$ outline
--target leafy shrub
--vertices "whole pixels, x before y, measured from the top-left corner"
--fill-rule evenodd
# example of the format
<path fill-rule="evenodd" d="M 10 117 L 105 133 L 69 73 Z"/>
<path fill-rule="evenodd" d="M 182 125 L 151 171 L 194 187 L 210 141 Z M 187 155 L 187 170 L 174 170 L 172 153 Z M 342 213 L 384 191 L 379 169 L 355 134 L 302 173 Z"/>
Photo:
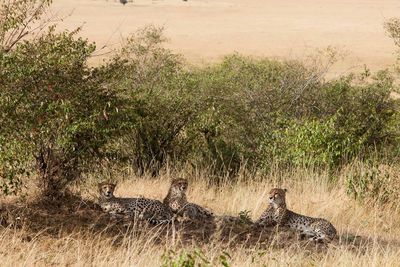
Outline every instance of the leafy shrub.
<path fill-rule="evenodd" d="M 189 252 L 183 251 L 179 254 L 171 250 L 169 250 L 162 256 L 163 260 L 163 262 L 162 266 L 165 267 L 184 267 L 205 266 L 210 266 L 210 262 L 209 261 L 204 254 L 200 251 L 196 250 L 193 252 Z"/>
<path fill-rule="evenodd" d="M 134 166 L 140 174 L 149 169 L 155 176 L 161 167 L 166 163 L 168 159 L 178 161 L 186 156 L 191 146 L 190 142 L 191 138 L 186 129 L 198 115 L 201 109 L 201 101 L 197 87 L 197 77 L 185 69 L 181 58 L 161 46 L 164 41 L 161 28 L 147 27 L 128 39 L 119 55 L 124 62 L 124 77 L 120 82 L 120 87 L 123 94 L 129 101 L 130 105 L 128 109 L 132 119 L 128 122 L 131 126 L 131 132 L 126 136 L 125 141 L 129 148 L 128 156 L 133 158 Z"/>
<path fill-rule="evenodd" d="M 185 251 L 181 251 L 178 255 L 174 250 L 169 250 L 163 254 L 162 258 L 163 262 L 162 267 L 192 267 L 196 266 L 201 267 L 212 266 L 216 266 L 216 264 L 211 262 L 201 251 L 197 250 L 191 252 Z M 222 252 L 218 258 L 218 263 L 223 266 L 226 267 L 230 266 L 229 262 L 230 256 L 227 252 Z"/>
<path fill-rule="evenodd" d="M 23 185 L 22 180 L 23 177 L 29 175 L 29 172 L 26 165 L 24 160 L 29 157 L 28 151 L 20 143 L 15 140 L 8 140 L 3 137 L 0 137 L 0 173 L 1 181 L 0 188 L 3 194 L 6 195 L 12 194 L 17 195 L 20 191 Z"/>
<path fill-rule="evenodd" d="M 45 14 L 53 0 L 27 0 L 23 1 L 19 0 L 0 1 L 0 50 L 9 51 L 17 44 L 28 37 L 32 39 L 49 22 L 52 18 L 44 19 L 42 15 Z"/>
<path fill-rule="evenodd" d="M 278 130 L 273 133 L 274 141 L 268 140 L 272 145 L 270 146 L 266 145 L 266 157 L 272 155 L 275 160 L 284 165 L 301 165 L 317 167 L 317 166 L 326 167 L 335 167 L 345 158 L 359 150 L 356 143 L 352 143 L 346 135 L 335 128 L 336 117 L 333 117 L 326 121 L 308 120 L 301 122 L 293 123 L 283 130 Z"/>
<path fill-rule="evenodd" d="M 251 224 L 252 222 L 251 215 L 250 217 L 251 211 L 247 210 L 243 210 L 245 211 L 240 211 L 238 215 L 239 215 L 238 218 L 239 218 L 241 223 L 246 224 Z"/>
<path fill-rule="evenodd" d="M 355 162 L 350 166 L 346 172 L 345 182 L 347 193 L 356 199 L 362 201 L 373 201 L 381 204 L 390 203 L 398 203 L 398 197 L 400 193 L 398 170 L 395 168 L 388 166 L 371 163 L 367 163 Z"/>
<path fill-rule="evenodd" d="M 320 71 L 312 67 L 307 68 L 298 62 L 282 62 L 267 60 L 258 60 L 234 55 L 226 58 L 221 64 L 209 68 L 203 72 L 202 84 L 207 110 L 201 114 L 199 121 L 196 125 L 205 138 L 205 145 L 198 147 L 198 151 L 204 151 L 203 158 L 216 164 L 216 169 L 223 173 L 236 173 L 244 162 L 248 168 L 268 168 L 271 161 L 284 163 L 286 165 L 299 165 L 304 164 L 321 166 L 336 167 L 354 157 L 372 150 L 385 147 L 388 143 L 395 142 L 393 127 L 392 127 L 396 105 L 390 94 L 393 89 L 393 80 L 387 71 L 380 72 L 369 81 L 357 81 L 353 75 L 334 81 L 324 82 Z"/>
<path fill-rule="evenodd" d="M 225 58 L 223 62 L 215 66 L 210 67 L 203 71 L 202 86 L 206 99 L 207 112 L 203 114 L 199 123 L 199 127 L 205 137 L 210 159 L 216 159 L 216 169 L 223 172 L 236 173 L 244 161 L 250 167 L 257 167 L 262 159 L 261 146 L 267 135 L 280 126 L 278 122 L 281 118 L 297 116 L 305 112 L 303 100 L 305 95 L 309 95 L 309 91 L 315 90 L 320 82 L 313 71 L 296 62 L 281 62 L 267 59 L 259 60 L 237 55 L 233 55 Z"/>
<path fill-rule="evenodd" d="M 400 18 L 392 18 L 385 22 L 384 27 L 386 31 L 392 39 L 397 47 L 400 48 Z M 396 51 L 398 52 L 398 58 L 396 59 L 400 60 L 400 51 Z"/>
<path fill-rule="evenodd" d="M 6 145 L 2 145 L 2 151 L 5 155 L 12 154 L 12 158 L 3 155 L 2 158 L 7 160 L 2 175 L 8 177 L 15 171 L 15 165 L 26 166 L 20 170 L 28 168 L 32 160 L 36 161 L 36 170 L 39 175 L 42 189 L 47 193 L 60 191 L 68 182 L 77 179 L 86 163 L 93 162 L 96 156 L 100 155 L 100 150 L 112 133 L 116 101 L 114 92 L 107 86 L 106 75 L 99 75 L 106 70 L 87 67 L 87 60 L 95 49 L 94 45 L 83 39 L 75 37 L 76 32 L 56 34 L 53 27 L 47 33 L 32 41 L 19 42 L 12 50 L 0 52 L 0 119 L 1 123 L 0 136 L 4 142 L 14 144 L 18 147 L 22 147 L 26 151 L 17 155 L 10 152 Z M 114 70 L 106 67 L 108 72 Z"/>
<path fill-rule="evenodd" d="M 370 152 L 383 151 L 390 143 L 396 143 L 396 131 L 392 126 L 396 119 L 395 114 L 396 104 L 390 95 L 393 86 L 391 77 L 385 72 L 380 72 L 374 78 L 373 82 L 363 83 L 352 85 L 353 77 L 330 82 L 323 85 L 320 92 L 321 98 L 315 106 L 315 111 L 309 112 L 310 116 L 299 118 L 295 120 L 289 120 L 283 117 L 281 123 L 283 127 L 272 132 L 272 137 L 268 135 L 265 141 L 265 157 L 273 157 L 279 162 L 298 165 L 337 167 L 343 163 L 349 162 L 354 157 L 368 158 Z"/>
<path fill-rule="evenodd" d="M 128 161 L 140 175 L 149 170 L 154 176 L 170 161 L 174 166 L 189 163 L 197 167 L 211 169 L 217 178 L 223 175 L 235 176 L 241 168 L 258 171 L 268 169 L 273 161 L 285 166 L 300 165 L 337 168 L 357 157 L 363 160 L 370 158 L 371 152 L 381 154 L 398 150 L 400 140 L 398 103 L 390 96 L 395 87 L 389 71 L 380 71 L 373 77 L 367 69 L 359 80 L 354 74 L 331 81 L 324 81 L 325 67 L 317 62 L 307 65 L 297 61 L 283 61 L 245 57 L 236 54 L 225 57 L 221 63 L 205 67 L 191 67 L 178 55 L 163 47 L 164 39 L 161 28 L 147 27 L 130 37 L 112 59 L 96 67 L 89 67 L 87 62 L 95 50 L 95 45 L 75 35 L 78 31 L 56 33 L 54 27 L 27 39 L 33 25 L 41 25 L 41 16 L 52 1 L 46 0 L 13 1 L 3 2 L 0 14 L 0 173 L 2 179 L 0 186 L 4 194 L 16 193 L 22 185 L 21 181 L 32 174 L 39 176 L 44 192 L 56 192 L 75 180 L 105 157 L 114 162 L 124 164 Z M 388 31 L 397 44 L 399 22 L 394 20 L 387 23 Z M 394 151 L 390 156 L 394 158 L 399 155 Z M 359 185 L 354 184 L 354 190 L 358 192 Z M 329 65 L 334 59 L 329 57 Z"/>

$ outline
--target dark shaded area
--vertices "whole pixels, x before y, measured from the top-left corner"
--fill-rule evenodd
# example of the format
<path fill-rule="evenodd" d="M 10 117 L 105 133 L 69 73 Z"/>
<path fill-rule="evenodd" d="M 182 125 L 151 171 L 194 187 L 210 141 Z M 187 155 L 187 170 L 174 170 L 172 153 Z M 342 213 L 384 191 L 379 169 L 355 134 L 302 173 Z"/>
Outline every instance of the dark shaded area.
<path fill-rule="evenodd" d="M 151 226 L 146 222 L 120 221 L 112 221 L 107 214 L 103 213 L 98 205 L 92 201 L 83 199 L 69 193 L 57 198 L 47 198 L 23 204 L 12 204 L 4 205 L 0 211 L 0 227 L 8 227 L 25 230 L 27 234 L 22 237 L 23 241 L 28 242 L 39 233 L 43 235 L 48 235 L 54 238 L 58 238 L 76 233 L 86 233 L 93 236 L 101 234 L 103 236 L 113 238 L 113 245 L 123 245 L 122 240 L 129 234 L 152 236 L 154 245 L 174 242 L 176 244 L 186 245 L 190 244 L 203 245 L 213 241 L 220 242 L 228 247 L 255 247 L 259 249 L 276 249 L 287 248 L 303 250 L 314 252 L 322 252 L 329 247 L 346 247 L 350 250 L 359 253 L 366 253 L 367 249 L 376 243 L 383 247 L 388 246 L 400 246 L 399 242 L 388 240 L 380 240 L 353 235 L 345 232 L 330 244 L 317 244 L 301 238 L 296 232 L 285 228 L 276 229 L 275 227 L 261 228 L 248 221 L 242 221 L 239 217 L 223 216 L 212 220 L 195 222 L 191 221 L 176 222 L 172 225 Z"/>

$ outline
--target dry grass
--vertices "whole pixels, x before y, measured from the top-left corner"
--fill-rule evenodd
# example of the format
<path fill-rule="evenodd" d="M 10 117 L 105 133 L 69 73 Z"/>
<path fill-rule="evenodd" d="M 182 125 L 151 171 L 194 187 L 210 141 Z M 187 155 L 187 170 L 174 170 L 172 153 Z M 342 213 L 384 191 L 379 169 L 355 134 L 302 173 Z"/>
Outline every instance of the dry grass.
<path fill-rule="evenodd" d="M 328 173 L 317 174 L 306 170 L 295 170 L 291 172 L 272 172 L 266 177 L 255 177 L 252 182 L 223 183 L 219 188 L 206 183 L 203 175 L 185 174 L 191 181 L 188 195 L 190 200 L 205 206 L 219 214 L 237 215 L 241 211 L 246 210 L 251 211 L 251 218 L 256 219 L 266 207 L 266 195 L 271 187 L 280 186 L 288 188 L 288 207 L 298 212 L 312 216 L 324 217 L 332 222 L 339 231 L 339 239 L 326 247 L 319 247 L 292 239 L 279 240 L 280 235 L 274 237 L 274 243 L 257 243 L 223 242 L 214 237 L 205 242 L 198 239 L 184 241 L 164 228 L 152 228 L 145 231 L 133 230 L 123 225 L 115 226 L 90 203 L 97 195 L 94 179 L 88 179 L 86 184 L 72 189 L 86 201 L 79 204 L 65 207 L 57 203 L 31 203 L 28 211 L 26 204 L 20 205 L 19 212 L 29 214 L 33 223 L 26 222 L 14 223 L 0 230 L 0 261 L 2 266 L 24 265 L 29 266 L 107 266 L 159 266 L 163 264 L 168 251 L 172 251 L 170 255 L 170 261 L 179 258 L 179 254 L 185 251 L 195 256 L 197 251 L 206 258 L 211 266 L 221 266 L 221 255 L 229 254 L 227 261 L 232 266 L 399 266 L 400 248 L 400 218 L 399 205 L 393 205 L 382 208 L 376 205 L 363 205 L 351 199 L 346 195 L 341 182 L 334 186 L 327 183 Z M 117 187 L 116 195 L 121 196 L 143 195 L 147 197 L 162 199 L 166 193 L 172 175 L 167 173 L 155 179 L 138 178 L 122 179 Z M 199 255 L 196 262 L 202 262 Z M 281 242 L 289 242 L 286 246 Z"/>

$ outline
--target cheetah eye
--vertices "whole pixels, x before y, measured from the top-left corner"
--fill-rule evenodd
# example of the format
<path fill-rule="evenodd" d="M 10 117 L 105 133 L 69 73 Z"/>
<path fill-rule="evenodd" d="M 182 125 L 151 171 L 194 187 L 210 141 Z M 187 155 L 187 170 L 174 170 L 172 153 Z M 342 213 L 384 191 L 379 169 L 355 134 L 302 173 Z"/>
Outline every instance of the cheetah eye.
<path fill-rule="evenodd" d="M 275 194 L 274 197 L 276 198 L 280 195 L 277 194 Z"/>

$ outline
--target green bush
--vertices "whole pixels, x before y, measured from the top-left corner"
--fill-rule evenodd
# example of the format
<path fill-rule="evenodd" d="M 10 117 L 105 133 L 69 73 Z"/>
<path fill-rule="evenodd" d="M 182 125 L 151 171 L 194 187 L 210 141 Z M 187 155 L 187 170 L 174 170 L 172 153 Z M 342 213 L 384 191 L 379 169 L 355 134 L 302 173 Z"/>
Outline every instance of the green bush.
<path fill-rule="evenodd" d="M 393 80 L 387 72 L 380 72 L 369 81 L 358 81 L 352 75 L 335 81 L 325 82 L 317 68 L 308 68 L 297 62 L 282 62 L 267 60 L 257 60 L 236 55 L 225 58 L 222 63 L 200 72 L 204 97 L 204 105 L 208 108 L 201 115 L 196 127 L 204 137 L 204 144 L 197 147 L 206 162 L 213 162 L 220 173 L 236 173 L 244 162 L 248 168 L 257 169 L 268 168 L 271 162 L 279 162 L 288 165 L 299 165 L 304 164 L 335 168 L 361 153 L 368 154 L 369 150 L 376 150 L 396 141 L 393 123 L 396 105 L 390 94 L 393 89 Z"/>
<path fill-rule="evenodd" d="M 204 253 L 198 250 L 191 251 L 187 251 L 183 250 L 179 254 L 172 250 L 168 250 L 163 254 L 162 259 L 163 260 L 162 267 L 192 267 L 199 266 L 197 267 L 217 266 L 218 261 L 218 266 L 220 265 L 226 267 L 230 266 L 229 261 L 231 257 L 227 252 L 223 252 L 219 255 L 217 262 L 212 262 L 204 255 Z"/>
<path fill-rule="evenodd" d="M 131 119 L 127 122 L 132 130 L 124 137 L 124 142 L 127 146 L 127 156 L 132 159 L 133 165 L 138 172 L 150 171 L 154 175 L 170 160 L 177 162 L 181 159 L 185 159 L 191 148 L 192 136 L 187 128 L 192 124 L 202 109 L 201 95 L 197 88 L 198 78 L 192 73 L 184 68 L 184 64 L 181 57 L 162 47 L 164 40 L 161 29 L 154 27 L 146 27 L 128 39 L 123 49 L 118 55 L 118 60 L 124 61 L 124 76 L 119 82 L 119 86 L 122 92 L 122 97 L 126 98 L 130 104 L 127 109 Z"/>
<path fill-rule="evenodd" d="M 23 185 L 22 181 L 23 177 L 29 175 L 29 170 L 26 164 L 26 160 L 29 156 L 27 149 L 19 142 L 15 140 L 9 140 L 0 135 L 0 175 L 1 179 L 0 184 L 0 188 L 3 194 L 6 195 L 12 194 L 17 195 L 20 191 Z"/>
<path fill-rule="evenodd" d="M 266 144 L 265 157 L 274 158 L 276 162 L 285 165 L 320 167 L 335 167 L 352 154 L 358 151 L 357 143 L 352 143 L 348 136 L 344 133 L 339 131 L 335 128 L 336 117 L 332 117 L 326 121 L 318 120 L 306 120 L 303 122 L 295 122 L 290 124 L 283 130 L 279 130 L 275 131 L 273 136 L 274 140 L 266 139 L 270 145 Z"/>
<path fill-rule="evenodd" d="M 353 85 L 350 78 L 327 83 L 320 88 L 321 96 L 314 112 L 310 113 L 311 116 L 285 122 L 284 129 L 278 129 L 273 132 L 272 138 L 266 138 L 265 157 L 273 157 L 279 162 L 298 165 L 337 167 L 342 164 L 350 161 L 355 157 L 367 158 L 370 152 L 383 151 L 390 143 L 396 143 L 396 131 L 392 126 L 395 121 L 394 117 L 396 105 L 390 94 L 392 88 L 392 81 L 385 71 L 377 74 L 373 83 Z"/>
<path fill-rule="evenodd" d="M 46 28 L 45 26 L 50 22 L 52 18 L 44 18 L 43 14 L 45 14 L 52 2 L 52 0 L 9 0 L 0 2 L 0 49 L 4 51 L 8 51 L 12 49 L 20 42 L 25 39 L 34 38 L 42 28 Z"/>
<path fill-rule="evenodd" d="M 114 116 L 117 112 L 115 108 L 117 101 L 115 94 L 108 85 L 105 73 L 116 71 L 109 67 L 97 68 L 91 68 L 87 66 L 87 60 L 95 49 L 94 45 L 83 39 L 75 37 L 76 32 L 68 33 L 56 33 L 52 27 L 47 33 L 42 35 L 35 40 L 21 42 L 15 45 L 14 49 L 0 52 L 0 119 L 1 123 L 0 138 L 5 141 L 1 145 L 1 151 L 5 153 L 1 158 L 7 161 L 3 168 L 2 176 L 10 177 L 12 173 L 18 174 L 23 170 L 27 170 L 33 160 L 36 164 L 35 170 L 39 176 L 42 190 L 47 193 L 59 191 L 69 182 L 77 179 L 85 166 L 89 166 L 101 152 L 101 147 L 107 142 L 107 138 L 112 134 L 115 124 Z M 9 143 L 22 148 L 22 152 L 11 153 Z M 25 168 L 18 167 L 19 171 L 15 171 L 16 164 Z"/>
<path fill-rule="evenodd" d="M 189 252 L 183 251 L 179 254 L 177 255 L 174 251 L 170 250 L 162 255 L 163 261 L 162 267 L 184 267 L 205 266 L 210 266 L 210 263 L 204 254 L 200 251 Z"/>
<path fill-rule="evenodd" d="M 41 16 L 52 1 L 45 0 L 14 1 L 3 2 L 0 12 L 0 161 L 1 189 L 6 194 L 17 193 L 24 179 L 38 175 L 44 192 L 57 192 L 86 172 L 91 172 L 94 165 L 104 158 L 115 164 L 130 164 L 140 175 L 147 171 L 156 176 L 169 161 L 174 168 L 189 163 L 196 167 L 209 169 L 218 177 L 227 175 L 233 177 L 243 168 L 262 172 L 278 162 L 282 167 L 303 165 L 312 167 L 336 169 L 356 158 L 367 160 L 373 156 L 398 158 L 400 140 L 398 103 L 390 94 L 397 89 L 388 71 L 381 71 L 373 75 L 367 70 L 359 77 L 352 75 L 325 82 L 324 75 L 325 67 L 317 63 L 306 65 L 300 62 L 250 58 L 236 54 L 225 57 L 220 63 L 204 67 L 189 66 L 182 57 L 163 47 L 162 28 L 146 27 L 130 37 L 112 59 L 96 67 L 89 67 L 87 62 L 95 50 L 95 45 L 76 35 L 78 31 L 56 33 L 54 26 L 28 38 L 32 25 L 44 25 Z M 385 26 L 397 44 L 398 34 L 398 20 L 393 20 Z"/>
<path fill-rule="evenodd" d="M 346 190 L 349 195 L 360 201 L 372 201 L 381 204 L 394 203 L 398 203 L 398 197 L 400 193 L 398 170 L 395 168 L 389 166 L 379 165 L 372 162 L 368 163 L 354 162 L 348 169 L 345 179 Z"/>
<path fill-rule="evenodd" d="M 264 59 L 258 60 L 238 55 L 233 55 L 225 58 L 223 62 L 217 65 L 209 67 L 202 72 L 202 90 L 205 95 L 205 104 L 208 109 L 202 115 L 199 123 L 199 127 L 205 138 L 208 151 L 209 159 L 215 159 L 216 169 L 222 172 L 237 172 L 242 163 L 246 163 L 248 167 L 258 167 L 264 155 L 261 150 L 266 137 L 276 129 L 280 127 L 279 120 L 286 118 L 297 117 L 306 112 L 304 101 L 319 85 L 320 81 L 313 71 L 296 62 L 282 62 Z"/>
<path fill-rule="evenodd" d="M 385 22 L 384 27 L 386 31 L 390 37 L 394 42 L 397 47 L 400 48 L 400 18 L 391 18 Z M 397 60 L 400 61 L 400 51 L 399 50 L 397 51 L 398 57 L 397 55 Z M 400 71 L 400 69 L 397 70 Z"/>

